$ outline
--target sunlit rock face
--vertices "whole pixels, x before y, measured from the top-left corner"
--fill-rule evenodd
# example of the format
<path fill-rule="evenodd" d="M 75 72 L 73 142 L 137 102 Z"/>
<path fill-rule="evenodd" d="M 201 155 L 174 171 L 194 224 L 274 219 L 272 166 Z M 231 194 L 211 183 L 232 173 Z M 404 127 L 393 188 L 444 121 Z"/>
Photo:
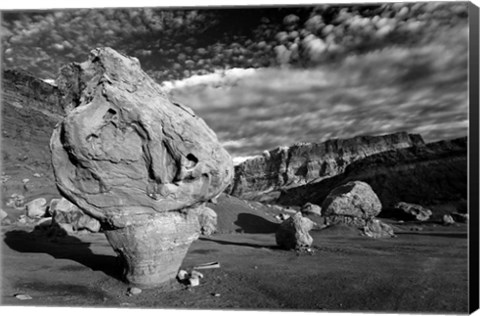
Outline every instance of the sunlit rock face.
<path fill-rule="evenodd" d="M 228 191 L 232 195 L 248 199 L 267 201 L 275 201 L 280 195 L 282 190 L 318 181 L 335 176 L 344 172 L 349 164 L 375 154 L 391 150 L 423 145 L 424 142 L 420 135 L 401 132 L 382 136 L 360 136 L 347 139 L 335 139 L 320 143 L 304 143 L 296 144 L 290 147 L 280 147 L 267 152 L 260 156 L 246 161 L 235 167 L 235 175 L 234 180 Z"/>
<path fill-rule="evenodd" d="M 58 190 L 68 199 L 80 207 L 86 213 L 100 221 L 112 246 L 125 260 L 125 275 L 128 281 L 146 287 L 154 286 L 173 278 L 190 243 L 198 237 L 198 222 L 192 209 L 220 194 L 232 180 L 233 166 L 230 156 L 220 145 L 214 132 L 187 107 L 170 101 L 168 97 L 160 88 L 141 68 L 137 59 L 124 56 L 108 47 L 92 50 L 87 62 L 71 64 L 63 68 L 57 82 L 67 114 L 66 118 L 56 127 L 51 138 L 52 159 Z"/>

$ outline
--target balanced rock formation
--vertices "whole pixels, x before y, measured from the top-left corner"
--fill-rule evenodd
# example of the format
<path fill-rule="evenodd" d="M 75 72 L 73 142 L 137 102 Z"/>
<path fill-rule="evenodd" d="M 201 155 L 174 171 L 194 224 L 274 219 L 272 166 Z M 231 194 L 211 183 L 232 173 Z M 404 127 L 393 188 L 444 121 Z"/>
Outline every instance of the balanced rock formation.
<path fill-rule="evenodd" d="M 391 150 L 423 145 L 423 140 L 420 135 L 403 133 L 404 132 L 389 135 L 377 136 L 360 136 L 347 139 L 335 139 L 320 143 L 304 143 L 296 144 L 290 147 L 280 147 L 266 152 L 261 156 L 247 160 L 235 167 L 235 174 L 233 182 L 227 191 L 232 195 L 251 200 L 273 201 L 279 197 L 282 190 L 306 184 L 313 181 L 317 182 L 343 173 L 349 164 L 374 154 Z"/>
<path fill-rule="evenodd" d="M 233 166 L 230 156 L 220 145 L 214 132 L 188 107 L 172 102 L 156 83 L 142 70 L 137 59 L 124 56 L 109 48 L 100 48 L 92 51 L 87 62 L 72 64 L 63 68 L 57 82 L 67 114 L 66 118 L 54 129 L 50 144 L 57 187 L 61 194 L 81 208 L 84 212 L 100 221 L 110 243 L 123 260 L 125 269 L 124 274 L 127 281 L 141 287 L 154 287 L 173 279 L 192 241 L 198 238 L 199 230 L 196 208 L 222 192 L 232 180 Z"/>
<path fill-rule="evenodd" d="M 394 210 L 395 209 L 403 213 L 404 214 L 400 214 L 400 217 L 406 217 L 405 219 L 409 220 L 413 220 L 424 221 L 428 220 L 432 214 L 431 210 L 423 207 L 423 206 L 416 204 L 403 202 L 399 202 L 394 206 Z"/>
<path fill-rule="evenodd" d="M 382 209 L 382 206 L 380 200 L 370 186 L 366 183 L 359 181 L 353 181 L 338 187 L 332 190 L 325 200 L 322 205 L 323 214 L 327 219 L 327 223 L 334 224 L 338 223 L 353 224 L 356 226 L 364 226 L 368 220 L 372 219 L 380 213 Z"/>
<path fill-rule="evenodd" d="M 294 249 L 300 249 L 307 248 L 311 246 L 313 242 L 313 238 L 310 236 L 309 231 L 315 226 L 314 222 L 307 218 L 302 216 L 301 212 L 297 212 L 296 214 L 290 217 L 281 223 L 277 231 L 275 236 L 277 245 L 282 248 L 287 250 Z"/>

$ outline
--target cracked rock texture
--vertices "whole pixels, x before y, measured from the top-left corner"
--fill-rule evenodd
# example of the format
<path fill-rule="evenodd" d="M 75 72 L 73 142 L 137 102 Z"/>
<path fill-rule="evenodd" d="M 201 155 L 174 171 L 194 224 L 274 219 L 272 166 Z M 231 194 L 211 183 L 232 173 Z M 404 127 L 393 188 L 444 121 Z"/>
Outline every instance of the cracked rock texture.
<path fill-rule="evenodd" d="M 301 143 L 288 147 L 280 147 L 266 152 L 261 156 L 248 160 L 235 167 L 235 176 L 232 184 L 227 191 L 232 195 L 250 200 L 273 201 L 278 198 L 283 190 L 323 180 L 343 173 L 347 167 L 354 162 L 375 154 L 391 150 L 423 145 L 424 142 L 420 135 L 401 132 L 393 134 L 378 136 L 359 136 L 347 139 L 335 139 L 320 143 Z"/>
<path fill-rule="evenodd" d="M 57 126 L 52 135 L 50 145 L 57 186 L 62 195 L 80 207 L 84 212 L 100 221 L 111 244 L 125 260 L 125 275 L 128 281 L 145 287 L 154 286 L 173 278 L 189 244 L 198 237 L 198 222 L 194 208 L 218 195 L 227 187 L 233 175 L 233 167 L 231 157 L 220 145 L 214 132 L 188 107 L 171 101 L 161 89 L 141 68 L 137 59 L 124 56 L 109 48 L 100 48 L 91 51 L 89 58 L 85 63 L 74 63 L 64 67 L 56 81 L 61 94 L 62 103 L 67 112 L 66 118 Z"/>

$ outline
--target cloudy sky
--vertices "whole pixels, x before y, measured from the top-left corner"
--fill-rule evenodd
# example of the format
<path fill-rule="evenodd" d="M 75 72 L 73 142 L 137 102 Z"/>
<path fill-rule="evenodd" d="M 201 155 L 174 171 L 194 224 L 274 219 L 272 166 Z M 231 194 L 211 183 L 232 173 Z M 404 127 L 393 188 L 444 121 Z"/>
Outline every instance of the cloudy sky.
<path fill-rule="evenodd" d="M 193 108 L 216 132 L 228 150 L 235 156 L 247 156 L 261 154 L 263 150 L 299 142 L 319 142 L 332 138 L 371 134 L 381 134 L 403 131 L 421 134 L 427 142 L 467 135 L 468 121 L 467 28 L 456 28 L 443 35 L 438 42 L 423 46 L 406 49 L 393 47 L 365 55 L 348 57 L 338 65 L 306 70 L 258 70 L 255 74 L 242 77 L 235 84 L 224 87 L 185 87 L 170 91 L 172 95 Z"/>
<path fill-rule="evenodd" d="M 172 96 L 192 108 L 210 125 L 224 145 L 235 158 L 256 155 L 267 149 L 299 142 L 318 142 L 337 137 L 349 137 L 366 134 L 382 134 L 400 131 L 419 133 L 428 141 L 465 136 L 468 126 L 468 27 L 466 18 L 438 30 L 422 43 L 414 45 L 391 45 L 362 55 L 352 54 L 334 64 L 327 64 L 320 67 L 300 70 L 288 69 L 259 69 L 224 85 L 185 87 L 171 90 Z M 2 55 L 3 67 L 22 66 L 44 78 L 52 78 L 52 66 L 83 59 L 91 48 L 97 46 L 128 47 L 146 27 L 162 29 L 164 21 L 148 10 L 117 10 L 113 9 L 97 11 L 78 10 L 34 12 L 10 12 L 2 16 Z"/>

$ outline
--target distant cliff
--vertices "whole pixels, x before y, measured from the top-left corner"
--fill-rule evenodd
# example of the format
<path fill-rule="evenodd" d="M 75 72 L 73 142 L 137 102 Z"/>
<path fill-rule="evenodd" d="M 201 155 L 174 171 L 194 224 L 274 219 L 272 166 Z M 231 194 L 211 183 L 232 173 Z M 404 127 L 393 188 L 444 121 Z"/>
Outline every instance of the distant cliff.
<path fill-rule="evenodd" d="M 320 143 L 306 143 L 296 144 L 290 147 L 280 147 L 270 151 L 266 151 L 263 155 L 246 161 L 235 167 L 235 176 L 233 182 L 228 191 L 231 195 L 247 199 L 265 201 L 271 201 L 278 198 L 282 190 L 320 181 L 343 173 L 350 164 L 369 156 L 394 149 L 398 149 L 425 145 L 420 135 L 403 133 L 404 132 L 381 136 L 360 136 L 348 139 L 335 139 Z"/>
<path fill-rule="evenodd" d="M 384 207 L 390 207 L 400 201 L 423 204 L 453 201 L 467 198 L 468 182 L 467 150 L 469 141 L 465 137 L 453 140 L 430 143 L 425 145 L 393 150 L 376 154 L 357 161 L 349 165 L 343 173 L 316 183 L 304 185 L 284 190 L 276 202 L 287 205 L 302 205 L 308 202 L 320 205 L 332 189 L 353 180 L 360 180 L 368 183 L 379 197 Z"/>

